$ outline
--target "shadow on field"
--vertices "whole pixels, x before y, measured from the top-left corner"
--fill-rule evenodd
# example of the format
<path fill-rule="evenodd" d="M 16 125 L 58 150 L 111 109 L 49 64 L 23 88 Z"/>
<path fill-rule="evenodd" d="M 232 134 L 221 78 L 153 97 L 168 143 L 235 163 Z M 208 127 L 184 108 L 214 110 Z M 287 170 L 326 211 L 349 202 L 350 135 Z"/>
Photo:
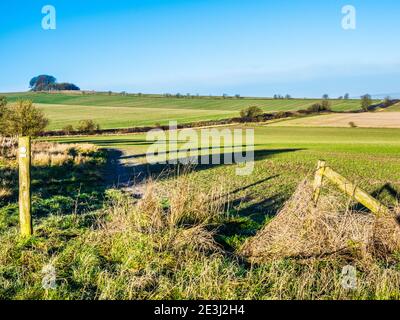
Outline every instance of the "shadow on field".
<path fill-rule="evenodd" d="M 32 215 L 35 220 L 53 215 L 68 215 L 85 213 L 96 210 L 102 207 L 104 201 L 106 186 L 103 182 L 106 159 L 106 154 L 102 151 L 89 155 L 89 159 L 83 162 L 73 159 L 58 163 L 54 163 L 50 165 L 32 165 L 31 174 L 32 206 Z M 18 167 L 9 167 L 4 169 L 0 168 L 1 185 L 6 186 L 9 193 L 6 198 L 0 197 L 0 228 L 13 226 L 18 223 Z M 85 222 L 89 225 L 93 224 L 88 214 Z"/>
<path fill-rule="evenodd" d="M 394 200 L 400 200 L 400 193 L 392 184 L 388 183 L 374 191 L 371 195 L 376 198 L 378 198 L 378 199 L 383 197 L 388 196 Z"/>
<path fill-rule="evenodd" d="M 240 238 L 246 238 L 253 235 L 261 228 L 267 217 L 274 216 L 282 206 L 287 199 L 287 194 L 276 194 L 260 201 L 254 203 L 254 199 L 251 195 L 252 190 L 257 187 L 268 188 L 268 184 L 272 183 L 280 175 L 273 175 L 235 189 L 220 197 L 223 199 L 229 199 L 224 205 L 235 218 L 228 221 L 219 227 L 217 234 L 217 240 L 223 247 L 229 251 L 235 251 L 229 239 Z M 132 186 L 140 183 L 151 177 L 158 181 L 176 176 L 183 172 L 197 172 L 205 170 L 209 170 L 223 166 L 226 160 L 235 159 L 235 156 L 242 156 L 242 153 L 220 153 L 201 156 L 194 158 L 198 165 L 171 164 L 122 164 L 121 161 L 129 158 L 118 151 L 114 151 L 111 162 L 114 167 L 113 171 L 117 173 L 117 177 L 113 184 L 119 183 L 119 185 Z M 289 148 L 291 149 L 280 149 L 258 150 L 254 151 L 254 161 L 261 161 L 269 158 L 275 155 L 300 151 L 304 149 Z M 212 156 L 220 158 L 220 162 L 212 164 Z M 192 158 L 180 158 L 178 162 L 189 162 L 188 160 Z M 205 149 L 198 149 L 202 151 Z"/>
<path fill-rule="evenodd" d="M 258 181 L 254 183 L 238 188 L 230 192 L 229 191 L 229 195 L 233 195 L 239 192 L 244 191 L 250 188 L 257 186 L 273 179 L 279 177 L 279 175 L 274 175 Z"/>
<path fill-rule="evenodd" d="M 400 201 L 400 192 L 392 185 L 393 184 L 387 183 L 380 187 L 371 193 L 371 196 L 385 204 L 391 206 L 396 206 Z M 353 210 L 364 211 L 368 211 L 370 210 L 363 205 L 359 203 L 357 203 L 351 207 Z"/>
<path fill-rule="evenodd" d="M 117 145 L 130 146 L 135 146 L 150 145 L 154 144 L 154 142 L 141 139 L 140 140 L 134 139 L 112 139 L 112 137 L 109 139 L 90 139 L 90 137 L 89 136 L 87 140 L 83 139 L 77 139 L 69 138 L 62 142 L 64 143 L 81 144 L 87 143 L 96 145 L 100 147 L 101 146 L 109 145 L 114 146 L 114 145 L 119 146 Z"/>
<path fill-rule="evenodd" d="M 178 173 L 186 166 L 190 166 L 191 170 L 196 172 L 206 170 L 213 169 L 218 167 L 227 165 L 244 164 L 246 161 L 243 156 L 243 152 L 232 152 L 228 153 L 218 153 L 193 157 L 180 158 L 175 161 L 179 163 L 156 164 L 127 164 L 125 165 L 121 164 L 125 168 L 120 172 L 124 171 L 124 179 L 120 179 L 120 182 L 127 183 L 141 182 L 145 179 L 151 177 L 159 180 L 171 176 L 171 173 Z M 260 161 L 279 154 L 300 151 L 304 149 L 280 149 L 258 150 L 254 151 L 254 161 Z M 116 161 L 127 159 L 127 156 L 122 156 Z M 209 149 L 199 149 L 196 151 L 203 151 Z M 218 162 L 214 160 L 218 158 Z"/>

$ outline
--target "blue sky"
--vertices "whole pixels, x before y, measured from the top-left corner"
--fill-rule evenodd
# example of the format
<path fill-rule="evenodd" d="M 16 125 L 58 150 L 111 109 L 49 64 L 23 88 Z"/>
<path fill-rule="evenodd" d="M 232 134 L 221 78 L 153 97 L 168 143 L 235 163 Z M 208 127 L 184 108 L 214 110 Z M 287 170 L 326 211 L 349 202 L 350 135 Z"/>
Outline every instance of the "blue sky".
<path fill-rule="evenodd" d="M 400 31 L 400 2 L 396 0 L 276 0 L 272 1 L 248 0 L 141 0 L 107 0 L 63 1 L 59 0 L 27 1 L 1 1 L 0 42 L 0 92 L 28 90 L 29 78 L 42 73 L 54 75 L 59 81 L 73 82 L 83 89 L 106 90 L 151 93 L 236 94 L 251 96 L 268 96 L 288 93 L 297 97 L 318 97 L 326 93 L 333 97 L 349 92 L 352 97 L 367 93 L 400 95 L 400 42 L 398 38 Z M 41 23 L 43 16 L 41 10 L 44 5 L 54 5 L 57 13 L 57 30 L 42 30 Z M 357 9 L 357 30 L 344 30 L 341 25 L 343 6 L 351 4 Z"/>

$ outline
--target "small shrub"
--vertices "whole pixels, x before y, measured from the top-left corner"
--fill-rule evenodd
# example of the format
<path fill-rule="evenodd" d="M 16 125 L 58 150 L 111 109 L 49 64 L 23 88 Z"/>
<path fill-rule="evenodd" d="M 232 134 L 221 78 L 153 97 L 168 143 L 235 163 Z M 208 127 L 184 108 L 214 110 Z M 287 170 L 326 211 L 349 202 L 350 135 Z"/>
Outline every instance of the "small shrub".
<path fill-rule="evenodd" d="M 324 100 L 319 103 L 315 103 L 310 106 L 307 110 L 307 111 L 315 113 L 323 112 L 327 111 L 331 111 L 331 104 L 329 100 Z"/>
<path fill-rule="evenodd" d="M 68 135 L 75 131 L 74 127 L 70 124 L 65 126 L 64 126 L 62 130 L 64 133 Z"/>
<path fill-rule="evenodd" d="M 356 128 L 358 126 L 353 122 L 349 122 L 349 126 L 352 128 Z"/>
<path fill-rule="evenodd" d="M 252 106 L 245 109 L 241 110 L 240 115 L 242 121 L 245 122 L 253 122 L 262 120 L 263 110 L 256 106 Z"/>
<path fill-rule="evenodd" d="M 293 115 L 291 112 L 280 111 L 276 113 L 275 113 L 273 117 L 275 119 L 283 119 L 289 117 Z"/>
<path fill-rule="evenodd" d="M 320 103 L 316 103 L 314 104 L 313 104 L 309 107 L 308 107 L 307 111 L 314 112 L 321 112 L 319 111 L 323 108 L 322 107 Z"/>
<path fill-rule="evenodd" d="M 78 128 L 77 126 L 78 131 L 92 133 L 96 131 L 100 130 L 100 125 L 94 121 L 90 119 L 88 120 L 81 120 L 78 125 Z"/>
<path fill-rule="evenodd" d="M 43 112 L 34 106 L 30 100 L 20 100 L 15 104 L 8 106 L 3 110 L 4 112 L 0 121 L 1 121 L 0 133 L 7 136 L 36 136 L 42 132 L 48 125 L 49 121 L 45 116 Z"/>

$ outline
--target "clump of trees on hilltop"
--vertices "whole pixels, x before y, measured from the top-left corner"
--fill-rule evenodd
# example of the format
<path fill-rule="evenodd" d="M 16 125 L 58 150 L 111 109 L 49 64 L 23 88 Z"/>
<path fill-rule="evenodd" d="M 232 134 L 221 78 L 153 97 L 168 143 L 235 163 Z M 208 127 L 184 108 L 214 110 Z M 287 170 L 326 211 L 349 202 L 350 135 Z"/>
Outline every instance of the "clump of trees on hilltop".
<path fill-rule="evenodd" d="M 74 84 L 70 83 L 62 82 L 64 83 L 58 83 L 56 78 L 52 76 L 48 75 L 40 75 L 31 79 L 29 85 L 32 91 L 62 91 L 66 90 L 71 91 L 79 91 L 80 89 L 79 87 Z"/>

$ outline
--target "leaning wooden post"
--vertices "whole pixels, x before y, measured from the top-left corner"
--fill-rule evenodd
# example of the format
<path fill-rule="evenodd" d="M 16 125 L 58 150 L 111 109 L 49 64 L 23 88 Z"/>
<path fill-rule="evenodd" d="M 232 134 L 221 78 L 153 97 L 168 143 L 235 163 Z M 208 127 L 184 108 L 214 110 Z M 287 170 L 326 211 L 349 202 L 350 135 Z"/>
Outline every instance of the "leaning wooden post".
<path fill-rule="evenodd" d="M 31 211 L 31 183 L 30 179 L 31 161 L 31 141 L 30 137 L 20 137 L 19 140 L 18 154 L 19 164 L 19 205 L 20 227 L 20 231 L 22 236 L 31 236 L 33 233 Z"/>
<path fill-rule="evenodd" d="M 323 180 L 323 178 L 326 166 L 326 162 L 322 160 L 321 159 L 318 163 L 317 169 L 315 175 L 314 183 L 313 188 L 313 200 L 315 205 L 317 205 L 320 196 Z"/>

